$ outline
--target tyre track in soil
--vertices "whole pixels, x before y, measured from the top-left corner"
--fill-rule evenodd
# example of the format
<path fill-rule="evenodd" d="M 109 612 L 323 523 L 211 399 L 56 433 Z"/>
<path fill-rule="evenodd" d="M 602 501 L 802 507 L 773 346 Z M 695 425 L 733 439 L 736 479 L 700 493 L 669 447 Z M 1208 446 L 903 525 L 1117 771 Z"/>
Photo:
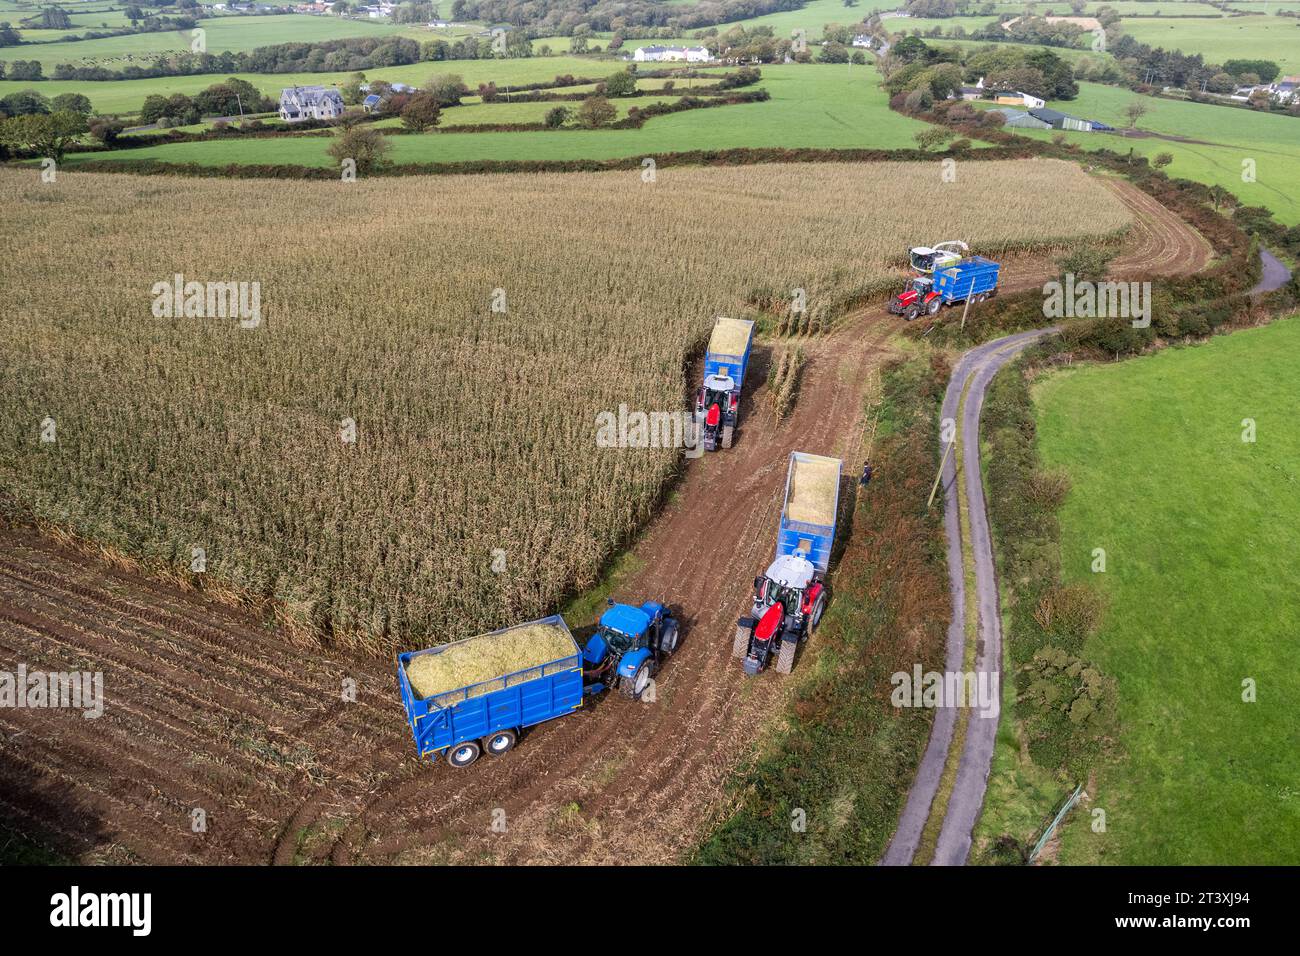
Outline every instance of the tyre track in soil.
<path fill-rule="evenodd" d="M 99 668 L 105 672 L 106 714 L 93 724 L 65 711 L 12 711 L 22 717 L 21 736 L 6 734 L 0 742 L 7 802 L 22 804 L 24 790 L 58 786 L 104 829 L 114 862 L 254 862 L 265 858 L 269 834 L 310 779 L 299 767 L 276 761 L 277 755 L 303 752 L 333 768 L 343 766 L 349 744 L 363 736 L 372 748 L 387 732 L 396 751 L 401 735 L 390 730 L 401 709 L 376 692 L 370 698 L 386 705 L 349 707 L 347 724 L 331 721 L 338 708 L 324 692 L 313 698 L 314 688 L 337 688 L 341 672 L 355 676 L 363 688 L 381 684 L 380 671 L 368 677 L 363 671 L 376 665 L 337 660 L 325 665 L 294 650 L 283 638 L 224 608 L 84 558 L 25 532 L 5 532 L 0 540 L 0 654 L 58 670 Z M 202 836 L 191 833 L 187 812 L 196 805 L 208 811 L 209 831 Z M 74 852 L 85 847 L 55 831 L 53 844 Z M 42 832 L 31 816 L 14 821 L 25 831 Z M 130 725 L 126 741 L 117 727 L 130 722 L 139 714 L 144 726 Z"/>
<path fill-rule="evenodd" d="M 111 740 L 83 733 L 75 748 L 61 745 L 70 728 L 29 710 L 18 727 L 0 724 L 0 818 L 71 853 L 118 862 L 373 862 L 419 860 L 422 855 L 521 862 L 662 862 L 672 859 L 701 835 L 730 768 L 757 742 L 758 727 L 781 706 L 790 682 L 772 673 L 747 681 L 729 654 L 735 617 L 745 610 L 751 579 L 770 559 L 789 450 L 804 450 L 844 457 L 849 490 L 860 456 L 862 403 L 898 322 L 878 306 L 845 319 L 831 335 L 802 342 L 808 358 L 801 397 L 788 420 L 778 425 L 767 410 L 762 386 L 752 392 L 735 448 L 693 462 L 672 501 L 635 549 L 646 564 L 616 596 L 624 600 L 666 599 L 683 615 L 683 644 L 659 677 L 657 702 L 634 705 L 615 698 L 532 730 L 510 756 L 459 772 L 415 758 L 388 664 L 298 647 L 251 616 L 99 561 L 23 531 L 1 530 L 0 656 L 19 648 L 61 670 L 104 658 L 108 705 L 115 685 L 132 688 L 119 731 L 149 738 L 130 752 L 148 766 L 147 785 L 123 790 L 122 754 Z M 1141 217 L 1117 262 L 1135 270 L 1155 268 L 1201 240 L 1128 184 L 1110 184 Z M 93 848 L 62 820 L 44 819 L 36 792 L 52 780 L 66 788 L 61 799 L 103 831 Z M 307 771 L 241 747 L 228 725 L 240 725 L 277 751 L 305 748 L 313 757 Z M 208 833 L 160 832 L 196 792 L 210 802 Z M 1021 255 L 1008 261 L 1007 291 L 1041 284 L 1053 271 L 1047 259 Z M 560 823 L 565 839 L 555 840 L 557 807 L 578 803 L 581 826 Z M 358 682 L 358 702 L 341 706 L 338 688 L 342 674 Z M 502 835 L 490 832 L 491 811 L 505 808 L 510 829 Z"/>

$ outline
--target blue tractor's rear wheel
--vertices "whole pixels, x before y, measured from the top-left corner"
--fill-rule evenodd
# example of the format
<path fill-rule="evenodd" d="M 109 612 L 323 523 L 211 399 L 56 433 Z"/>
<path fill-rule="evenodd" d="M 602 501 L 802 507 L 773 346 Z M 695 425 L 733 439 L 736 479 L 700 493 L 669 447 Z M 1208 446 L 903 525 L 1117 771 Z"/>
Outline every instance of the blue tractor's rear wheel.
<path fill-rule="evenodd" d="M 671 655 L 677 648 L 679 636 L 678 628 L 676 623 L 666 624 L 660 642 L 660 650 L 663 655 Z"/>
<path fill-rule="evenodd" d="M 620 679 L 620 690 L 625 697 L 631 700 L 638 700 L 648 685 L 653 674 L 653 665 L 651 660 L 645 660 L 633 675 Z"/>

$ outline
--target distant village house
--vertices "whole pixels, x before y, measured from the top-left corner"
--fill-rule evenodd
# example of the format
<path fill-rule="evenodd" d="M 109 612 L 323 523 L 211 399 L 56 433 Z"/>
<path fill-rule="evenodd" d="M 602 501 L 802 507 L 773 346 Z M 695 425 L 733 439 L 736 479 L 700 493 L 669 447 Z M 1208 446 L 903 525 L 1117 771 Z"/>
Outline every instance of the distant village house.
<path fill-rule="evenodd" d="M 639 48 L 634 52 L 633 59 L 638 62 L 664 62 L 668 61 L 709 62 L 712 58 L 706 47 L 686 47 L 653 45 Z"/>
<path fill-rule="evenodd" d="M 344 113 L 344 104 L 340 92 L 336 89 L 319 86 L 307 86 L 282 89 L 279 111 L 280 118 L 288 123 L 312 119 L 335 119 Z"/>

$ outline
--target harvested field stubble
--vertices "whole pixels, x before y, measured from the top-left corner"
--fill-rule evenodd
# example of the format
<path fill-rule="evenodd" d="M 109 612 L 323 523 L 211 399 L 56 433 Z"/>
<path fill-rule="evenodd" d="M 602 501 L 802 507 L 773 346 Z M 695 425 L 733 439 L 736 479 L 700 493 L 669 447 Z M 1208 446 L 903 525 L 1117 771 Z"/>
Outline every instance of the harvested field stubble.
<path fill-rule="evenodd" d="M 65 173 L 48 185 L 28 170 L 0 170 L 0 227 L 9 238 L 0 303 L 0 489 L 21 511 L 158 567 L 188 569 L 196 546 L 205 549 L 206 579 L 276 603 L 291 621 L 381 653 L 482 632 L 549 612 L 567 591 L 594 583 L 605 560 L 642 526 L 681 456 L 673 449 L 598 449 L 595 415 L 619 408 L 674 411 L 686 408 L 683 370 L 720 314 L 737 314 L 758 284 L 807 290 L 809 314 L 828 322 L 839 304 L 892 287 L 906 246 L 956 234 L 986 254 L 1111 234 L 1129 222 L 1122 204 L 1069 163 L 1011 161 L 963 164 L 958 183 L 940 184 L 938 164 L 812 165 L 672 170 L 650 185 L 625 172 L 330 183 L 182 180 Z M 262 323 L 248 330 L 231 318 L 154 318 L 151 288 L 177 274 L 189 281 L 259 281 Z M 56 441 L 41 442 L 45 419 L 55 423 Z M 1089 217 L 1061 217 L 1060 209 L 1087 207 Z M 354 421 L 356 442 L 340 439 Z"/>

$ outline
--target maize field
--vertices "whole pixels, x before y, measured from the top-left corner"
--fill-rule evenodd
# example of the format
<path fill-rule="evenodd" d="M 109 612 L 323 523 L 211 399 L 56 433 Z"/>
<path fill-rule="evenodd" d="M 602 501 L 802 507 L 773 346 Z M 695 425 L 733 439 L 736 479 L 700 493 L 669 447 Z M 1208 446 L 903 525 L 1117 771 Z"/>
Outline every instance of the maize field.
<path fill-rule="evenodd" d="M 8 239 L 0 304 L 0 504 L 162 571 L 274 606 L 284 624 L 382 655 L 541 617 L 573 590 L 593 585 L 607 559 L 643 526 L 682 457 L 676 448 L 598 448 L 595 416 L 619 409 L 685 411 L 685 368 L 702 349 L 716 315 L 756 318 L 756 300 L 780 312 L 802 296 L 799 331 L 824 329 L 845 305 L 893 289 L 908 246 L 960 236 L 983 255 L 1111 237 L 1130 221 L 1120 200 L 1073 165 L 1048 161 L 968 162 L 955 183 L 942 183 L 938 163 L 835 164 L 662 170 L 652 184 L 631 173 L 440 177 L 335 183 L 146 178 L 64 173 L 44 184 L 36 170 L 0 170 L 0 222 Z"/>

